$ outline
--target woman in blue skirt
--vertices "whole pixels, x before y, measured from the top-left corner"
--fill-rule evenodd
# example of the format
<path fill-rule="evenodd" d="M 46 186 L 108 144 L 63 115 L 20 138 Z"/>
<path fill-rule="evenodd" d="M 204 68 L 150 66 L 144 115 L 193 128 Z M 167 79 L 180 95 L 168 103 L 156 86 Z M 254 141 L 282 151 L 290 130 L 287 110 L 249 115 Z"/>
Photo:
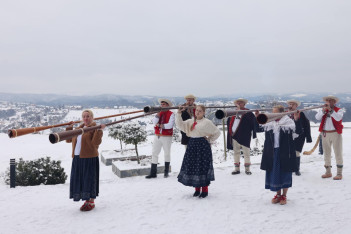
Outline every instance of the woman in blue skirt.
<path fill-rule="evenodd" d="M 193 196 L 199 196 L 200 198 L 204 198 L 208 196 L 208 187 L 211 181 L 214 181 L 214 173 L 212 156 L 212 152 L 210 144 L 214 142 L 220 135 L 219 129 L 209 120 L 204 117 L 205 113 L 205 107 L 202 105 L 197 105 L 195 112 L 195 118 L 184 121 L 182 119 L 181 114 L 185 107 L 179 109 L 176 118 L 176 125 L 190 138 L 186 150 L 180 172 L 178 176 L 178 181 L 186 186 L 195 187 L 195 192 Z"/>
<path fill-rule="evenodd" d="M 265 131 L 265 139 L 261 165 L 261 169 L 266 171 L 265 188 L 277 193 L 272 200 L 273 205 L 279 203 L 282 205 L 286 205 L 286 197 L 289 187 L 292 187 L 292 172 L 297 172 L 295 144 L 293 139 L 297 137 L 301 132 L 301 124 L 299 118 L 299 114 L 298 112 L 294 114 L 294 121 L 289 116 L 285 115 L 264 125 L 258 126 L 258 132 L 262 132 Z M 273 107 L 273 113 L 280 113 L 284 112 L 284 107 L 280 105 Z M 259 114 L 256 111 L 256 116 Z"/>
<path fill-rule="evenodd" d="M 71 171 L 70 186 L 70 198 L 75 201 L 84 200 L 84 204 L 80 208 L 81 211 L 91 211 L 95 206 L 94 200 L 99 195 L 99 167 L 98 148 L 102 141 L 103 130 L 106 126 L 101 124 L 101 128 L 97 130 L 84 133 L 67 141 L 68 143 L 72 143 L 72 158 L 73 158 Z M 97 125 L 93 120 L 93 112 L 90 110 L 84 110 L 82 113 L 82 121 L 85 122 L 76 129 L 95 126 Z M 72 125 L 65 130 L 72 130 Z"/>

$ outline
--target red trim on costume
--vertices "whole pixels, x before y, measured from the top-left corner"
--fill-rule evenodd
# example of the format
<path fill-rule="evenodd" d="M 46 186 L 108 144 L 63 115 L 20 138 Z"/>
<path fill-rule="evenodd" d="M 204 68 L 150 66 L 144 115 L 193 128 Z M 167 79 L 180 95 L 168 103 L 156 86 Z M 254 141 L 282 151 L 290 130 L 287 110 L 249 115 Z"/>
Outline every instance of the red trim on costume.
<path fill-rule="evenodd" d="M 195 126 L 196 126 L 197 122 L 194 122 L 191 128 L 191 130 L 194 130 Z"/>
<path fill-rule="evenodd" d="M 236 115 L 232 115 L 234 116 L 231 116 L 231 120 L 229 126 L 229 135 L 232 136 L 232 129 L 234 121 L 235 121 Z M 247 108 L 243 108 L 245 109 L 239 109 L 242 110 L 250 110 Z M 240 123 L 238 126 L 239 128 Z"/>

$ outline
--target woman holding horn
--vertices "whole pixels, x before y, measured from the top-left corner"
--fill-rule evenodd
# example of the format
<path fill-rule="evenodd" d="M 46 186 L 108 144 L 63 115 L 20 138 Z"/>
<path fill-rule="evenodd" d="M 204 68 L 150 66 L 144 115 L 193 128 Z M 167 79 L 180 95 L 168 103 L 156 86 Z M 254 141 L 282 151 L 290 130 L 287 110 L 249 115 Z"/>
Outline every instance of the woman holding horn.
<path fill-rule="evenodd" d="M 261 163 L 261 169 L 266 171 L 265 188 L 277 192 L 272 201 L 273 205 L 279 203 L 282 205 L 286 205 L 286 197 L 289 187 L 292 187 L 292 172 L 297 171 L 296 158 L 296 152 L 294 142 L 294 138 L 296 135 L 301 133 L 301 124 L 299 118 L 299 113 L 298 111 L 294 113 L 294 121 L 287 115 L 282 115 L 280 118 L 263 125 L 257 126 L 257 132 L 265 132 L 265 140 Z M 273 113 L 284 113 L 284 107 L 280 105 L 273 107 Z M 258 116 L 258 111 L 255 112 L 256 116 Z"/>
<path fill-rule="evenodd" d="M 96 124 L 93 120 L 93 112 L 90 110 L 84 110 L 82 113 L 82 119 L 84 123 L 80 125 L 77 129 L 82 129 L 83 134 L 74 137 L 71 139 L 65 141 L 68 143 L 72 143 L 72 164 L 70 182 L 70 198 L 75 201 L 84 200 L 84 204 L 80 208 L 81 211 L 91 211 L 95 206 L 94 200 L 95 200 L 99 193 L 99 157 L 98 148 L 102 141 L 103 131 L 106 125 L 101 125 L 101 128 L 84 133 L 84 128 L 95 126 Z M 66 130 L 72 130 L 73 126 L 69 126 Z"/>

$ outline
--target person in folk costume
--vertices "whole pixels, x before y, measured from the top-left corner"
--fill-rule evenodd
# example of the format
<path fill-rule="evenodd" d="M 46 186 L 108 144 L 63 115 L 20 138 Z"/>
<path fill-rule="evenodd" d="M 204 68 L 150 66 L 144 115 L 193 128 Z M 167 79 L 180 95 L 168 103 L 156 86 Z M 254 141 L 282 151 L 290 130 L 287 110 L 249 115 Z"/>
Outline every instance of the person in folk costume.
<path fill-rule="evenodd" d="M 194 118 L 195 114 L 195 108 L 193 109 L 187 108 L 182 111 L 181 116 L 183 121 Z M 186 101 L 182 106 L 196 106 L 195 102 L 196 98 L 194 95 L 190 94 L 184 97 Z M 181 144 L 186 146 L 187 147 L 188 142 L 190 138 L 182 131 L 181 132 L 182 137 L 181 140 Z"/>
<path fill-rule="evenodd" d="M 154 127 L 155 131 L 155 135 L 153 143 L 152 152 L 152 159 L 151 170 L 149 175 L 144 178 L 148 179 L 157 177 L 157 171 L 158 157 L 162 148 L 164 152 L 165 167 L 164 174 L 165 179 L 169 176 L 169 170 L 171 155 L 171 148 L 173 132 L 173 128 L 175 120 L 175 116 L 173 112 L 169 110 L 163 110 L 156 114 L 153 120 Z M 161 106 L 165 108 L 172 106 L 172 102 L 168 99 L 160 98 L 158 100 Z"/>
<path fill-rule="evenodd" d="M 299 176 L 301 175 L 300 170 L 300 156 L 306 139 L 307 144 L 312 142 L 311 133 L 310 122 L 307 118 L 303 112 L 300 112 L 299 117 L 301 121 L 302 132 L 298 137 L 294 139 L 296 151 L 296 157 L 297 171 L 294 173 L 298 176 Z M 288 100 L 287 102 L 289 111 L 295 111 L 300 104 L 301 104 L 299 101 L 295 100 Z M 294 114 L 291 114 L 289 118 L 294 119 Z"/>
<path fill-rule="evenodd" d="M 294 120 L 285 115 L 280 118 L 263 125 L 257 125 L 257 132 L 265 132 L 265 139 L 263 152 L 261 162 L 261 169 L 266 171 L 265 182 L 265 189 L 277 192 L 271 202 L 274 204 L 280 203 L 281 205 L 285 205 L 287 201 L 286 197 L 289 187 L 292 187 L 292 172 L 297 171 L 296 158 L 296 153 L 294 139 L 302 130 L 301 123 L 299 117 L 299 112 L 294 114 Z M 284 106 L 278 105 L 273 107 L 273 113 L 284 113 Z M 256 117 L 259 112 L 256 110 Z"/>
<path fill-rule="evenodd" d="M 234 175 L 240 173 L 240 147 L 243 151 L 244 157 L 245 174 L 250 175 L 253 173 L 250 170 L 251 161 L 250 158 L 250 149 L 251 137 L 256 138 L 256 120 L 255 116 L 252 112 L 248 112 L 242 115 L 235 115 L 227 119 L 227 150 L 234 150 L 234 164 L 235 168 L 232 174 Z M 250 110 L 245 107 L 246 103 L 247 105 L 248 100 L 241 98 L 234 100 L 234 103 L 237 107 L 238 110 Z"/>
<path fill-rule="evenodd" d="M 208 196 L 208 187 L 211 182 L 215 180 L 214 175 L 213 163 L 211 145 L 220 135 L 219 129 L 209 119 L 205 118 L 205 107 L 202 105 L 197 105 L 195 113 L 195 120 L 190 119 L 183 121 L 181 117 L 181 112 L 185 110 L 180 107 L 176 116 L 176 125 L 190 137 L 186 150 L 179 175 L 178 176 L 178 181 L 184 185 L 187 186 L 195 187 L 195 192 L 192 196 L 199 196 L 200 198 L 204 198 Z"/>
<path fill-rule="evenodd" d="M 70 179 L 70 198 L 75 201 L 84 200 L 84 204 L 80 208 L 81 211 L 89 211 L 95 208 L 95 204 L 94 201 L 99 194 L 99 157 L 98 148 L 102 141 L 103 132 L 102 130 L 107 126 L 102 124 L 100 129 L 88 132 L 85 132 L 81 135 L 73 137 L 73 138 L 65 141 L 68 143 L 72 143 L 72 165 Z M 84 110 L 82 113 L 82 117 L 83 123 L 77 129 L 83 129 L 81 128 L 96 126 L 96 124 L 93 120 L 93 112 L 90 110 Z M 74 125 L 71 125 L 65 129 L 68 130 L 72 130 Z"/>
<path fill-rule="evenodd" d="M 326 173 L 322 175 L 322 178 L 328 178 L 332 177 L 331 168 L 331 147 L 333 146 L 334 151 L 336 160 L 337 171 L 337 175 L 332 179 L 337 180 L 342 180 L 343 159 L 342 134 L 343 125 L 342 124 L 342 120 L 344 112 L 343 110 L 335 105 L 339 100 L 337 97 L 330 95 L 322 98 L 325 103 L 326 103 L 326 107 L 319 110 L 315 116 L 317 120 L 321 120 L 319 130 L 321 133 L 323 138 L 322 143 L 323 148 Z"/>

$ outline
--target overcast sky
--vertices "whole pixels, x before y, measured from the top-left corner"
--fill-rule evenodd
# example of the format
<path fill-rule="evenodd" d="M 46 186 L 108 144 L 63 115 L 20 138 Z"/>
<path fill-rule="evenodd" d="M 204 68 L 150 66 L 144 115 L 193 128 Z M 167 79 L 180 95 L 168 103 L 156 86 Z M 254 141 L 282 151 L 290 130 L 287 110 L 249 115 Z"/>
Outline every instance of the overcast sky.
<path fill-rule="evenodd" d="M 190 93 L 200 96 L 243 93 L 305 92 L 344 92 L 351 91 L 351 0 L 293 0 L 289 1 L 277 0 L 175 0 L 59 0 L 1 0 L 0 15 L 0 92 L 23 93 L 51 93 L 81 95 L 86 94 L 129 94 L 133 95 L 180 96 Z"/>

